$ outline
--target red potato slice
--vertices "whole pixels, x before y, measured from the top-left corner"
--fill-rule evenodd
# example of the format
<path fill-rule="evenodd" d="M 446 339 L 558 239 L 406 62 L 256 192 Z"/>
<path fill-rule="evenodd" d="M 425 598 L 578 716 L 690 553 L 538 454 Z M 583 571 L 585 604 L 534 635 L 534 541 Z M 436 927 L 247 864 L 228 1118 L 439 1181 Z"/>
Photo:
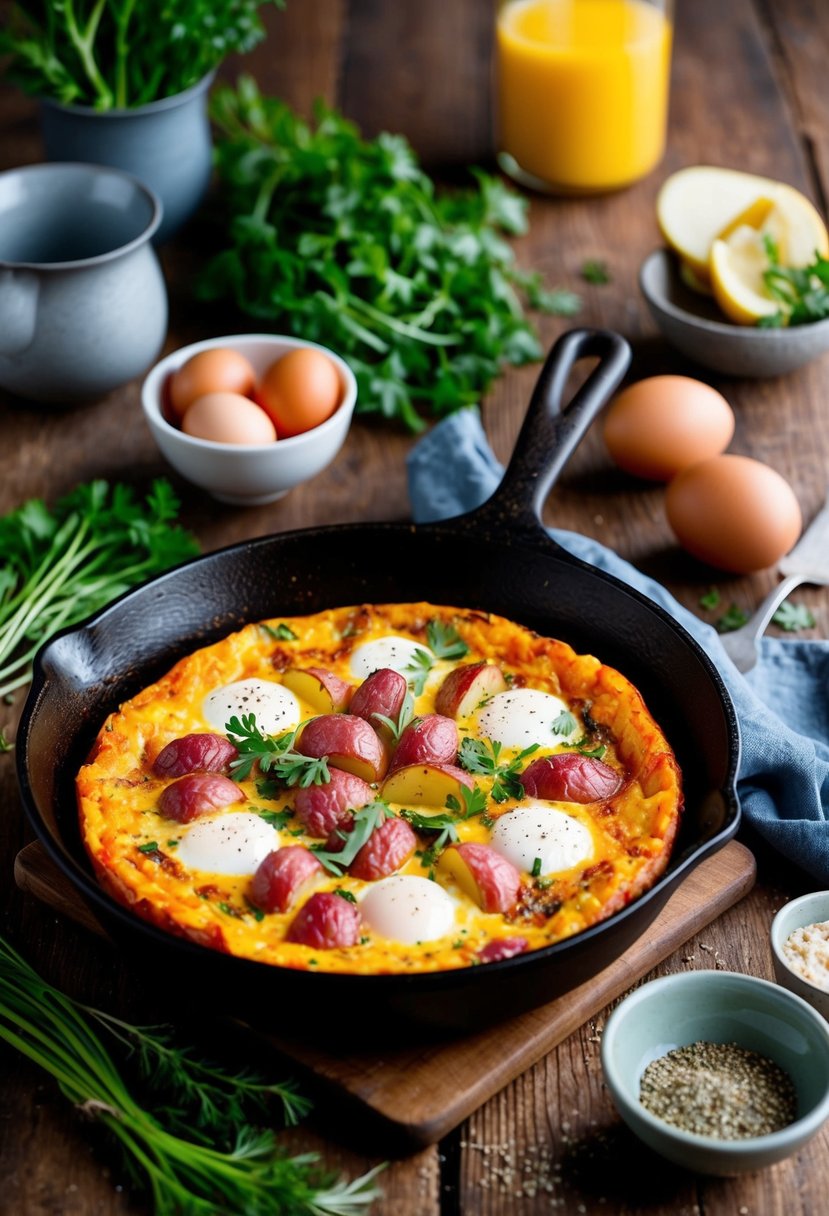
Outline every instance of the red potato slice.
<path fill-rule="evenodd" d="M 316 667 L 288 668 L 283 674 L 283 685 L 318 712 L 324 714 L 339 712 L 347 708 L 354 690 L 353 686 L 328 669 Z"/>
<path fill-rule="evenodd" d="M 180 778 L 164 789 L 158 800 L 158 810 L 166 817 L 186 824 L 203 814 L 245 799 L 246 795 L 238 785 L 223 775 L 211 773 L 191 773 Z"/>
<path fill-rule="evenodd" d="M 361 918 L 358 906 L 334 892 L 316 892 L 302 905 L 287 931 L 285 940 L 319 949 L 348 948 L 358 943 L 361 932 Z"/>
<path fill-rule="evenodd" d="M 519 777 L 526 796 L 552 801 L 564 801 L 584 804 L 609 798 L 619 791 L 623 783 L 623 778 L 615 769 L 596 758 L 573 753 L 559 753 L 540 758 L 530 763 Z"/>
<path fill-rule="evenodd" d="M 295 813 L 309 834 L 316 837 L 326 837 L 338 827 L 343 825 L 344 819 L 350 819 L 349 811 L 360 809 L 374 799 L 374 792 L 367 782 L 351 773 L 329 765 L 330 782 L 298 789 L 294 801 Z"/>
<path fill-rule="evenodd" d="M 313 879 L 324 872 L 324 868 L 317 858 L 305 847 L 298 845 L 282 846 L 268 854 L 258 866 L 251 880 L 251 901 L 266 913 L 285 912 L 294 903 L 301 892 Z"/>
<path fill-rule="evenodd" d="M 348 713 L 323 714 L 312 719 L 302 728 L 294 746 L 301 754 L 315 758 L 328 757 L 330 764 L 371 783 L 381 780 L 388 767 L 387 751 L 377 734 L 364 719 Z"/>
<path fill-rule="evenodd" d="M 493 940 L 479 950 L 476 956 L 481 963 L 490 963 L 513 957 L 525 951 L 528 947 L 528 940 L 522 937 L 513 937 Z"/>
<path fill-rule="evenodd" d="M 380 789 L 380 797 L 385 801 L 401 805 L 445 808 L 449 796 L 454 797 L 463 807 L 463 788 L 474 789 L 474 780 L 467 772 L 453 765 L 421 764 L 412 764 L 396 770 L 387 776 Z"/>
<path fill-rule="evenodd" d="M 404 729 L 392 754 L 388 772 L 413 764 L 450 765 L 456 761 L 459 747 L 458 727 L 453 719 L 433 712 L 414 719 Z"/>
<path fill-rule="evenodd" d="M 192 772 L 224 772 L 232 760 L 239 756 L 236 748 L 226 737 L 213 733 L 193 733 L 172 740 L 158 753 L 152 767 L 155 776 L 171 778 L 179 777 Z"/>
<path fill-rule="evenodd" d="M 413 855 L 418 843 L 416 836 L 410 825 L 405 820 L 398 818 L 388 818 L 374 830 L 365 845 L 360 849 L 349 868 L 349 873 L 356 878 L 368 881 L 378 880 L 395 872 Z"/>
<path fill-rule="evenodd" d="M 454 719 L 467 718 L 486 699 L 500 692 L 506 691 L 508 686 L 501 669 L 495 665 L 482 661 L 477 663 L 463 665 L 452 670 L 445 678 L 437 692 L 435 700 L 435 709 L 437 713 Z"/>
<path fill-rule="evenodd" d="M 381 668 L 369 675 L 355 690 L 350 703 L 349 712 L 366 720 L 383 738 L 390 740 L 391 736 L 387 726 L 381 721 L 381 717 L 386 717 L 397 723 L 409 687 L 404 676 L 392 668 Z"/>
<path fill-rule="evenodd" d="M 488 845 L 467 842 L 448 846 L 439 858 L 438 868 L 456 881 L 461 890 L 466 894 L 486 912 L 508 912 L 516 903 L 520 892 L 521 882 L 520 874 L 516 867 Z"/>

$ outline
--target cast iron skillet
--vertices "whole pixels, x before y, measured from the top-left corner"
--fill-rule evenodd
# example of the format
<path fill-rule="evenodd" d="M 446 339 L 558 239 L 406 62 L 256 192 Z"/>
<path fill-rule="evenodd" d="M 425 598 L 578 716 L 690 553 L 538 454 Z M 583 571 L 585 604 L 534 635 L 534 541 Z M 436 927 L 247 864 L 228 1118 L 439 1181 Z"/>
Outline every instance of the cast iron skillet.
<path fill-rule="evenodd" d="M 342 1029 L 387 1023 L 440 1031 L 473 1029 L 548 1002 L 599 972 L 643 932 L 690 870 L 734 835 L 740 818 L 734 783 L 740 742 L 735 714 L 724 685 L 705 653 L 671 617 L 633 589 L 572 556 L 552 541 L 540 522 L 544 501 L 562 467 L 626 371 L 631 354 L 625 340 L 608 331 L 574 330 L 561 337 L 544 365 L 501 487 L 482 507 L 461 517 L 423 526 L 397 523 L 321 527 L 252 540 L 206 555 L 135 589 L 82 625 L 65 631 L 40 651 L 16 746 L 20 788 L 29 819 L 50 855 L 107 927 L 126 961 L 141 969 L 158 990 L 186 994 L 225 1012 L 262 1017 L 285 1032 L 309 1027 L 319 1018 Z M 616 915 L 570 939 L 502 962 L 434 974 L 349 976 L 283 969 L 221 954 L 151 927 L 114 902 L 97 886 L 80 843 L 72 781 L 107 713 L 168 670 L 175 660 L 251 621 L 365 602 L 421 601 L 493 611 L 593 654 L 622 671 L 641 691 L 672 744 L 685 777 L 686 816 L 669 868 L 653 888 Z M 582 358 L 599 359 L 566 408 L 562 405 L 571 370 Z"/>

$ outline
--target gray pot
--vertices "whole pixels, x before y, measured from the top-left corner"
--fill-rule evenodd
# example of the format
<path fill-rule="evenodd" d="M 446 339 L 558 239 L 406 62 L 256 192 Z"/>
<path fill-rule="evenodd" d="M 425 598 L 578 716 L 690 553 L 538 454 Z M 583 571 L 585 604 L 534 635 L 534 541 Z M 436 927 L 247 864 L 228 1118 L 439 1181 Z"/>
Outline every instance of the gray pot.
<path fill-rule="evenodd" d="M 147 184 L 159 197 L 163 206 L 163 219 L 154 239 L 157 244 L 169 239 L 197 209 L 209 186 L 212 163 L 212 141 L 207 109 L 208 91 L 214 77 L 212 71 L 198 83 L 182 93 L 134 108 L 100 111 L 84 106 L 63 105 L 48 99 L 40 99 L 40 121 L 47 161 L 77 161 L 107 165 L 124 170 Z"/>
<path fill-rule="evenodd" d="M 161 219 L 161 205 L 146 185 L 119 170 L 93 165 L 52 163 L 27 166 L 0 173 L 0 387 L 32 400 L 65 403 L 94 400 L 140 374 L 157 358 L 166 336 L 168 307 L 164 278 L 151 241 Z"/>

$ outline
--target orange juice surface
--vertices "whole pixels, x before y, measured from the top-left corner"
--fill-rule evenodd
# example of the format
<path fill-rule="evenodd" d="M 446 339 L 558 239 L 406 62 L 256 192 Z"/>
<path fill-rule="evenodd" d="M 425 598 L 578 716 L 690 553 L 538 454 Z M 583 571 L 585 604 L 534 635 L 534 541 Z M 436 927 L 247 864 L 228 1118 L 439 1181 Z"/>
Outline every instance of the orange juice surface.
<path fill-rule="evenodd" d="M 496 34 L 496 121 L 500 152 L 515 161 L 519 170 L 553 188 L 565 190 L 602 190 L 624 185 L 648 173 L 660 160 L 665 142 L 672 31 L 671 22 L 658 5 L 641 0 L 510 0 L 500 10 Z"/>

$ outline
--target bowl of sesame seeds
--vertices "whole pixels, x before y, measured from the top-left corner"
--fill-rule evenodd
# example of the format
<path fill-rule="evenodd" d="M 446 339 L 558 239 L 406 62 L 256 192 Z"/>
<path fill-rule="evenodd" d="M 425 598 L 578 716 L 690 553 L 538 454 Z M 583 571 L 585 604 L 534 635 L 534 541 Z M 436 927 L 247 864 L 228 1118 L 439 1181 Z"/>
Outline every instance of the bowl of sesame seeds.
<path fill-rule="evenodd" d="M 752 976 L 717 970 L 688 972 L 659 978 L 634 989 L 613 1011 L 604 1030 L 601 1052 L 605 1081 L 621 1118 L 643 1142 L 666 1159 L 698 1173 L 726 1176 L 767 1167 L 799 1150 L 829 1118 L 829 1025 L 805 1000 L 776 984 Z"/>

